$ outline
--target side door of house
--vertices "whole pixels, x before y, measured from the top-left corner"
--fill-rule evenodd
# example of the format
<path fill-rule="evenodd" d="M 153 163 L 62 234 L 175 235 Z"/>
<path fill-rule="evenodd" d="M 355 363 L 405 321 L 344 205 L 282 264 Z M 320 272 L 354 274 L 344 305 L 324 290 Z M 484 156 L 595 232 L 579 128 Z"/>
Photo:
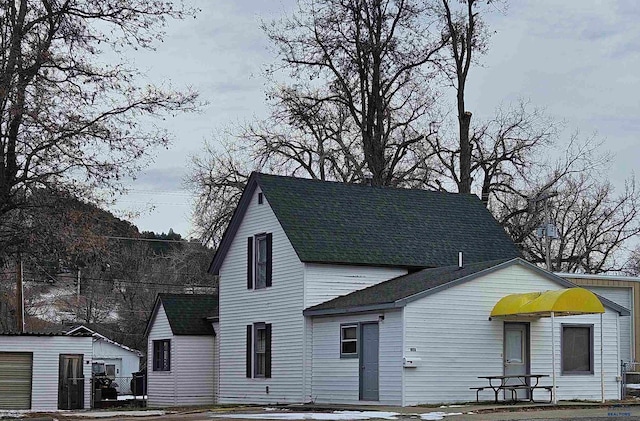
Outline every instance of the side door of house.
<path fill-rule="evenodd" d="M 83 354 L 60 354 L 59 359 L 59 374 L 58 409 L 84 409 L 84 386 L 83 363 Z"/>
<path fill-rule="evenodd" d="M 359 373 L 360 385 L 360 400 L 367 401 L 375 401 L 379 400 L 379 327 L 377 323 L 365 323 L 361 325 L 361 336 L 360 369 Z"/>
<path fill-rule="evenodd" d="M 530 374 L 530 369 L 529 358 L 530 352 L 529 323 L 514 323 L 504 322 L 504 349 L 503 353 L 504 359 L 504 376 Z M 528 398 L 527 390 L 518 391 L 518 398 Z M 517 384 L 522 383 L 517 379 L 512 380 L 507 380 L 506 384 Z M 511 399 L 510 392 L 504 392 L 507 393 L 506 399 Z"/>

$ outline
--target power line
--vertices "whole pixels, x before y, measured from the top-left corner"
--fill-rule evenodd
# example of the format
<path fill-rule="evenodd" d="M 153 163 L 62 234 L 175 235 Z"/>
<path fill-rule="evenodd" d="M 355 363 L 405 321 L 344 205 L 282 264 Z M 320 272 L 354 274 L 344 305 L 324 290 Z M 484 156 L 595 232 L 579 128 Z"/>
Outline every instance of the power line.
<path fill-rule="evenodd" d="M 162 242 L 169 243 L 190 244 L 203 245 L 198 242 L 196 242 L 185 240 L 178 240 L 158 239 L 154 239 L 140 238 L 132 237 L 110 236 L 100 236 L 107 239 L 124 240 L 140 241 L 147 242 Z M 89 238 L 82 236 L 76 236 L 82 238 Z"/>

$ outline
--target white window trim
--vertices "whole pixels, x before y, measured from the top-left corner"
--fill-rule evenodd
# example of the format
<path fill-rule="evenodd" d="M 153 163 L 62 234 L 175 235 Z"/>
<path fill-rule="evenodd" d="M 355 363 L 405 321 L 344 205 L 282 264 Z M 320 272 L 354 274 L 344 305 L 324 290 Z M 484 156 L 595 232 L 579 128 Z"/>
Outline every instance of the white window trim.
<path fill-rule="evenodd" d="M 340 325 L 340 340 L 339 342 L 340 358 L 357 358 L 359 355 L 359 323 L 345 323 Z M 355 352 L 351 353 L 343 353 L 343 343 L 347 342 L 355 342 L 356 346 Z M 343 332 L 345 328 L 355 328 L 356 334 L 355 339 L 344 339 Z"/>

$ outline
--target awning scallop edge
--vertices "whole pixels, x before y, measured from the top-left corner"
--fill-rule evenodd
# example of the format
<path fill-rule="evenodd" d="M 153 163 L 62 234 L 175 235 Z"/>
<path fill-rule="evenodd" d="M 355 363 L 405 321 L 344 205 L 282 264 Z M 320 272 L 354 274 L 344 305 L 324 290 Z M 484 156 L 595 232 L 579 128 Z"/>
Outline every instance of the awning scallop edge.
<path fill-rule="evenodd" d="M 565 289 L 549 291 L 514 294 L 508 295 L 499 300 L 493 308 L 490 317 L 522 316 L 535 317 L 549 317 L 553 311 L 555 316 L 568 316 L 572 315 L 604 313 L 604 307 L 601 302 L 595 294 L 588 290 L 583 288 L 569 288 Z"/>

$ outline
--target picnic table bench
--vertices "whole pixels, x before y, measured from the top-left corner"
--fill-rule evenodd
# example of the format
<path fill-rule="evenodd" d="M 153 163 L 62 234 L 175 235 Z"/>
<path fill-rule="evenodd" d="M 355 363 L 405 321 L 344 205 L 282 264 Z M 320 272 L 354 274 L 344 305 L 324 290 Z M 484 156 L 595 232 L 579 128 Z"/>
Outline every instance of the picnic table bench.
<path fill-rule="evenodd" d="M 487 376 L 479 376 L 478 378 L 488 380 L 489 385 L 469 388 L 476 391 L 476 399 L 479 403 L 479 392 L 485 390 L 493 390 L 496 404 L 499 402 L 499 392 L 511 392 L 511 400 L 515 402 L 518 401 L 518 391 L 525 391 L 528 395 L 528 400 L 535 403 L 533 396 L 535 390 L 545 390 L 549 392 L 549 402 L 552 402 L 553 396 L 553 386 L 539 385 L 540 378 L 549 377 L 548 375 L 540 374 L 525 374 L 521 375 L 509 375 Z"/>

